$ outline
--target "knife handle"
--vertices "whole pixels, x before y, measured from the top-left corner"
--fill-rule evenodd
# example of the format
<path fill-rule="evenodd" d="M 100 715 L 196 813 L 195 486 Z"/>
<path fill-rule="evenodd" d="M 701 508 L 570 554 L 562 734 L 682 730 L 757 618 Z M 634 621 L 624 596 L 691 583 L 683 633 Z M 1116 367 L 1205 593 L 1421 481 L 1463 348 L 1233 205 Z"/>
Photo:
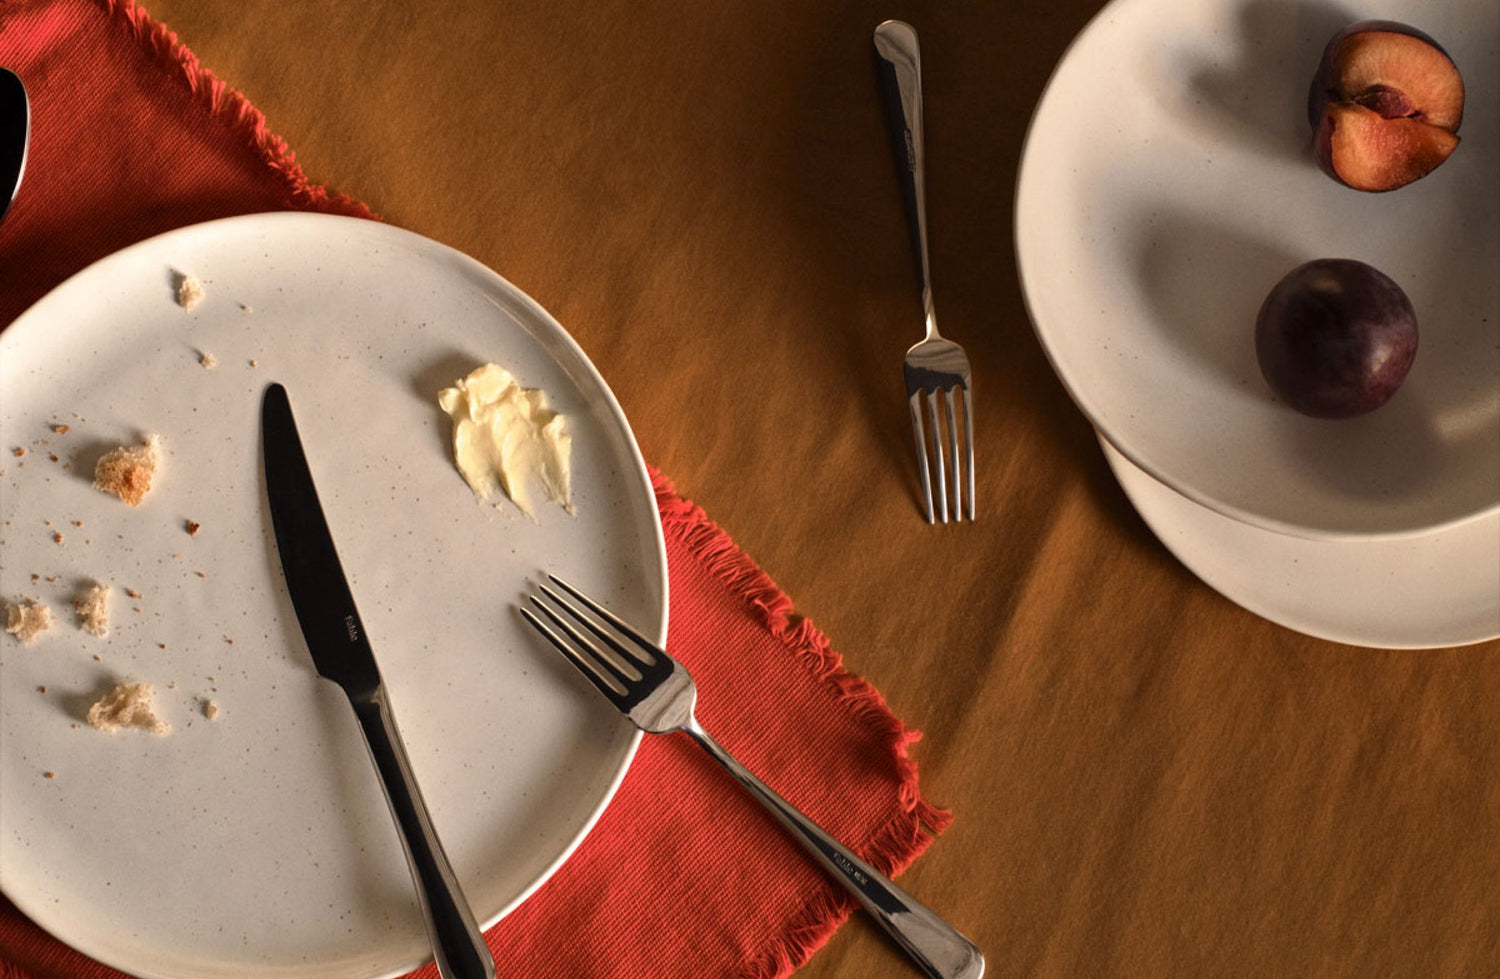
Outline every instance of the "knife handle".
<path fill-rule="evenodd" d="M 494 979 L 495 965 L 439 840 L 413 774 L 382 684 L 366 700 L 350 698 L 381 780 L 417 889 L 419 902 L 431 940 L 437 970 L 444 979 Z"/>

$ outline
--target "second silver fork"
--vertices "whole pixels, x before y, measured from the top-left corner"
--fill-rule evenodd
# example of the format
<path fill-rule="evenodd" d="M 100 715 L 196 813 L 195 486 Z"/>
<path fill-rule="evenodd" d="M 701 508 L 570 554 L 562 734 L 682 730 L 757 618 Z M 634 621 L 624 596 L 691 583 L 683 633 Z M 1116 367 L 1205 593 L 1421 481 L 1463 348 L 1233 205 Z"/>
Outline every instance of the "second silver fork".
<path fill-rule="evenodd" d="M 700 726 L 693 714 L 697 688 L 682 664 L 577 589 L 552 574 L 549 578 L 557 590 L 544 583 L 519 612 L 535 629 L 570 660 L 616 708 L 646 733 L 684 732 L 694 739 L 775 817 L 830 876 L 843 885 L 931 979 L 981 979 L 985 965 L 981 952 L 956 930 L 828 834 L 739 763 Z"/>
<path fill-rule="evenodd" d="M 937 328 L 930 279 L 925 204 L 920 51 L 915 31 L 902 21 L 888 20 L 875 28 L 874 43 L 886 106 L 911 229 L 925 323 L 926 337 L 907 351 L 903 369 L 917 451 L 920 480 L 928 523 L 949 522 L 950 483 L 946 471 L 952 469 L 951 490 L 953 520 L 975 519 L 975 488 L 971 374 L 969 359 L 961 346 L 942 337 Z"/>

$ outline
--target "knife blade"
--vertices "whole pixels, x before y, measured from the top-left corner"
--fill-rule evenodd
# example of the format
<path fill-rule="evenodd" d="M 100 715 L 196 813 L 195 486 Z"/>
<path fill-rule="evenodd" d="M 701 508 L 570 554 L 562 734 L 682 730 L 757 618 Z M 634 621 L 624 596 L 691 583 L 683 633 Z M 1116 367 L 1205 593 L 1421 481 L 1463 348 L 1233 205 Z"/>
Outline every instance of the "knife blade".
<path fill-rule="evenodd" d="M 440 975 L 454 979 L 493 979 L 496 968 L 431 821 L 397 730 L 389 699 L 322 510 L 285 388 L 273 382 L 264 392 L 262 406 L 262 445 L 269 512 L 291 602 L 318 674 L 342 687 L 358 719 L 403 844 Z"/>

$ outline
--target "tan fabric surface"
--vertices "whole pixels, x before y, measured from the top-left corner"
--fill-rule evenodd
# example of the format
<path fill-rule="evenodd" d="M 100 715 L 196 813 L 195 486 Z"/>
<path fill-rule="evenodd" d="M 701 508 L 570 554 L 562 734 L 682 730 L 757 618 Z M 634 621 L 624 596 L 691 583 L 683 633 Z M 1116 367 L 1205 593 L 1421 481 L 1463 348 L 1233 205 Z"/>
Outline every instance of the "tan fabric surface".
<path fill-rule="evenodd" d="M 955 810 L 956 822 L 901 882 L 978 941 L 995 976 L 1496 976 L 1500 966 L 1500 645 L 1389 654 L 1304 638 L 1235 607 L 1177 564 L 1133 512 L 1035 341 L 1018 293 L 1011 234 L 1013 184 L 1025 125 L 1053 66 L 1098 0 L 941 4 L 433 0 L 368 5 L 322 0 L 156 0 L 146 3 L 222 80 L 245 93 L 294 148 L 310 177 L 363 200 L 387 220 L 470 252 L 538 299 L 579 339 L 618 394 L 646 454 L 765 568 L 925 740 L 915 748 L 928 797 Z M 924 43 L 934 280 L 941 323 L 972 355 L 977 380 L 981 525 L 931 530 L 919 520 L 898 363 L 920 331 L 903 218 L 875 86 L 868 32 L 889 15 L 915 23 Z M 798 974 L 809 979 L 914 975 L 869 923 L 857 918 Z"/>

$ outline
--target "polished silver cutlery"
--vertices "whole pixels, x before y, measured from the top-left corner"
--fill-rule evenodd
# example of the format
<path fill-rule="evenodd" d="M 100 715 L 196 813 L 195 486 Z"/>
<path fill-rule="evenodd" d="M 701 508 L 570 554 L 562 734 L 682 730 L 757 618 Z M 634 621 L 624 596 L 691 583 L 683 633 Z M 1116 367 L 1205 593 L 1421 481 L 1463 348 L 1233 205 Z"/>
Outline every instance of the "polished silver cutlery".
<path fill-rule="evenodd" d="M 903 369 L 917 453 L 919 475 L 928 523 L 949 521 L 951 495 L 953 520 L 975 519 L 975 493 L 972 371 L 965 349 L 940 335 L 936 321 L 931 284 L 925 197 L 925 167 L 920 52 L 916 32 L 904 22 L 889 20 L 875 28 L 874 42 L 881 85 L 910 226 L 926 335 L 906 352 Z"/>
<path fill-rule="evenodd" d="M 284 386 L 272 383 L 264 392 L 262 408 L 263 457 L 270 513 L 287 587 L 309 651 L 319 674 L 342 688 L 356 716 L 379 775 L 408 860 L 439 973 L 446 979 L 493 979 L 496 968 L 434 828 L 399 735 L 386 690 L 327 525 Z"/>
<path fill-rule="evenodd" d="M 30 104 L 26 89 L 21 79 L 9 69 L 0 68 L 0 219 L 4 218 L 17 194 L 24 174 L 30 139 Z"/>
<path fill-rule="evenodd" d="M 553 575 L 530 596 L 529 604 L 519 607 L 520 614 L 577 668 L 622 713 L 644 732 L 662 734 L 682 731 L 702 747 L 760 802 L 829 875 L 843 885 L 931 979 L 980 979 L 984 971 L 984 957 L 971 942 L 814 823 L 739 763 L 702 728 L 693 714 L 697 687 L 681 663 L 573 586 Z"/>

